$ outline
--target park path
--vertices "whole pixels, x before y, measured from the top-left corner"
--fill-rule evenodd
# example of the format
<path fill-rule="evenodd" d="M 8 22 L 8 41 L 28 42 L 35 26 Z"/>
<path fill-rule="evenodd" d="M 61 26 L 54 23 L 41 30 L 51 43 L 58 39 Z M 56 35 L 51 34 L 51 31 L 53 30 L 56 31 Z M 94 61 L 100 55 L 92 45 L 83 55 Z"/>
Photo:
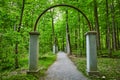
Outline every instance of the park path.
<path fill-rule="evenodd" d="M 48 71 L 47 71 L 45 80 L 87 80 L 87 78 L 86 77 L 82 75 L 82 73 L 78 71 L 76 67 L 73 63 L 74 62 L 70 62 L 72 61 L 68 58 L 67 54 L 66 54 L 63 52 L 59 52 L 57 55 L 57 59 L 53 65 L 49 67 Z"/>

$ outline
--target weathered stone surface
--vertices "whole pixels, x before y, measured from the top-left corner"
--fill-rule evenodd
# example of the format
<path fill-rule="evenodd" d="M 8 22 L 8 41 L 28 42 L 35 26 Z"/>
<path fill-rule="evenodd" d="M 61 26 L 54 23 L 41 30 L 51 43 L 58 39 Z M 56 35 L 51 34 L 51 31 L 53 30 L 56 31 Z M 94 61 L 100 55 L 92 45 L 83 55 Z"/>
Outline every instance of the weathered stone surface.
<path fill-rule="evenodd" d="M 30 36 L 29 49 L 29 72 L 36 72 L 38 69 L 38 60 L 39 46 L 39 39 L 38 41 L 39 37 L 39 33 L 37 32 L 30 32 Z"/>
<path fill-rule="evenodd" d="M 87 61 L 87 71 L 88 75 L 91 75 L 96 73 L 97 74 L 98 73 L 97 68 L 97 52 L 96 39 L 96 34 L 98 34 L 94 31 L 89 31 L 91 32 L 86 33 L 86 47 Z"/>
<path fill-rule="evenodd" d="M 53 46 L 53 52 L 54 54 L 58 52 L 58 47 L 55 43 Z"/>

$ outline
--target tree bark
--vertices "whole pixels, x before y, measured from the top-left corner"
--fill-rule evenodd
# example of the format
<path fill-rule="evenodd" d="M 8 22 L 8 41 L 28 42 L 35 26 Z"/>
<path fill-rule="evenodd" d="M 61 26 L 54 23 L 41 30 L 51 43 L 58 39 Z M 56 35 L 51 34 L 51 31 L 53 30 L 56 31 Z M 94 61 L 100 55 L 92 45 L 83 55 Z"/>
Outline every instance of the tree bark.
<path fill-rule="evenodd" d="M 62 38 L 62 48 L 63 52 L 65 50 L 64 47 L 65 49 L 64 44 L 64 35 Z"/>
<path fill-rule="evenodd" d="M 74 47 L 75 45 L 75 50 L 77 50 L 78 49 L 77 44 L 77 36 L 78 38 L 77 30 L 78 32 L 77 28 L 77 26 L 74 31 L 75 41 L 75 43 Z"/>
<path fill-rule="evenodd" d="M 117 38 L 118 42 L 118 49 L 120 49 L 120 35 L 119 37 L 120 31 L 120 27 L 118 27 L 117 31 L 118 29 L 117 33 L 118 31 L 117 35 L 118 33 L 117 37 L 119 38 Z M 119 17 L 120 15 L 120 0 L 117 0 L 119 8 Z M 118 24 L 119 25 L 120 25 L 119 21 Z"/>
<path fill-rule="evenodd" d="M 81 41 L 82 39 L 81 44 L 83 51 L 85 48 L 85 38 L 84 40 L 85 36 L 84 38 L 85 29 L 84 27 L 85 27 L 84 17 L 82 15 L 82 25 L 83 23 L 81 34 L 82 32 Z"/>
<path fill-rule="evenodd" d="M 118 47 L 120 50 L 120 35 L 118 35 Z M 118 34 L 120 34 L 120 28 L 118 28 Z"/>
<path fill-rule="evenodd" d="M 81 48 L 80 37 L 80 28 L 81 30 L 80 25 L 80 13 L 78 11 L 78 21 L 77 34 L 78 34 L 77 37 L 77 51 L 78 49 L 77 53 L 81 56 L 82 56 L 82 52 L 80 48 Z M 80 2 L 77 0 L 78 4 Z M 79 4 L 77 7 L 79 8 Z"/>
<path fill-rule="evenodd" d="M 111 7 L 111 11 L 112 23 L 112 46 L 113 50 L 116 50 L 117 46 L 116 48 L 116 34 L 115 21 L 115 15 L 114 11 L 115 13 L 114 4 L 114 0 L 112 0 Z"/>
<path fill-rule="evenodd" d="M 53 43 L 53 53 L 56 53 L 56 41 L 54 29 L 54 19 L 53 14 L 54 16 L 53 12 L 54 14 L 54 10 L 53 8 L 51 12 L 52 24 L 52 31 Z M 54 52 L 54 50 L 55 50 L 55 51 Z"/>
<path fill-rule="evenodd" d="M 18 27 L 18 31 L 19 33 L 21 28 L 22 22 L 22 21 L 24 9 L 25 0 L 23 0 L 22 3 L 21 13 L 20 17 L 20 21 Z"/>
<path fill-rule="evenodd" d="M 82 56 L 82 52 L 79 50 L 81 50 L 80 47 L 81 49 L 80 44 L 80 13 L 78 11 L 78 27 L 77 31 L 78 29 L 77 33 L 78 32 L 77 45 L 79 55 Z"/>
<path fill-rule="evenodd" d="M 15 47 L 15 69 L 19 68 L 18 59 L 18 44 L 19 46 L 18 42 L 16 42 Z M 20 22 L 19 23 L 17 32 L 20 32 L 21 27 L 22 23 L 22 21 L 24 9 L 25 0 L 23 0 L 22 3 L 21 13 L 20 18 Z"/>
<path fill-rule="evenodd" d="M 106 25 L 107 29 L 106 33 L 107 31 L 106 35 L 107 33 L 106 38 L 106 46 L 108 50 L 108 55 L 110 58 L 112 54 L 111 51 L 111 43 L 110 34 L 110 30 L 109 19 L 108 14 L 109 16 L 108 11 L 109 13 L 108 4 L 108 0 L 106 0 Z"/>
<path fill-rule="evenodd" d="M 97 33 L 97 49 L 101 50 L 99 49 L 101 48 L 100 45 L 100 34 L 99 25 L 98 16 L 97 5 L 97 1 L 96 0 L 92 0 L 94 1 L 94 17 L 95 25 Z"/>
<path fill-rule="evenodd" d="M 119 28 L 118 23 L 117 21 L 116 28 L 117 26 L 116 31 L 116 40 L 117 42 L 116 41 L 117 47 L 117 51 L 119 48 Z"/>
<path fill-rule="evenodd" d="M 70 38 L 69 30 L 68 19 L 68 10 L 66 10 L 66 45 L 67 53 L 71 55 L 72 54 L 71 51 Z"/>

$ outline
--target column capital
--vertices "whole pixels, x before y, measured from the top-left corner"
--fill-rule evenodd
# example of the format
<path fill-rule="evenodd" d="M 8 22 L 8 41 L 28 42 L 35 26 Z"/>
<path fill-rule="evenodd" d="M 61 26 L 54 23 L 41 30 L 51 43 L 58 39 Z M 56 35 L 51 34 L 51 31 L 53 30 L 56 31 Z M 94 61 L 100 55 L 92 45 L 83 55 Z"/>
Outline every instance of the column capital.
<path fill-rule="evenodd" d="M 85 35 L 85 36 L 88 35 L 92 35 L 90 34 L 95 35 L 98 33 L 95 31 L 88 31 L 90 32 L 86 32 Z"/>
<path fill-rule="evenodd" d="M 29 32 L 30 35 L 40 35 L 40 33 L 38 32 Z"/>

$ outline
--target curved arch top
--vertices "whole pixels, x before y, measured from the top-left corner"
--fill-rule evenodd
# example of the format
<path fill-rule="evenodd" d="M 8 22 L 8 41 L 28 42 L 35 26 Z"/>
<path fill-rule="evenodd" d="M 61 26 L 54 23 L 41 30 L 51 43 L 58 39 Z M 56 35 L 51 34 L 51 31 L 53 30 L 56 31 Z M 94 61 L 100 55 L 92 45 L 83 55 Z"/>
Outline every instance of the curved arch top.
<path fill-rule="evenodd" d="M 89 29 L 92 30 L 90 23 L 90 22 L 85 14 L 78 8 L 71 5 L 65 4 L 57 4 L 59 5 L 54 5 L 44 10 L 38 17 L 35 23 L 34 27 L 34 31 L 36 31 L 37 25 L 39 21 L 43 14 L 44 14 L 49 10 L 56 7 L 69 7 L 74 9 L 81 13 L 85 18 L 87 21 Z"/>

